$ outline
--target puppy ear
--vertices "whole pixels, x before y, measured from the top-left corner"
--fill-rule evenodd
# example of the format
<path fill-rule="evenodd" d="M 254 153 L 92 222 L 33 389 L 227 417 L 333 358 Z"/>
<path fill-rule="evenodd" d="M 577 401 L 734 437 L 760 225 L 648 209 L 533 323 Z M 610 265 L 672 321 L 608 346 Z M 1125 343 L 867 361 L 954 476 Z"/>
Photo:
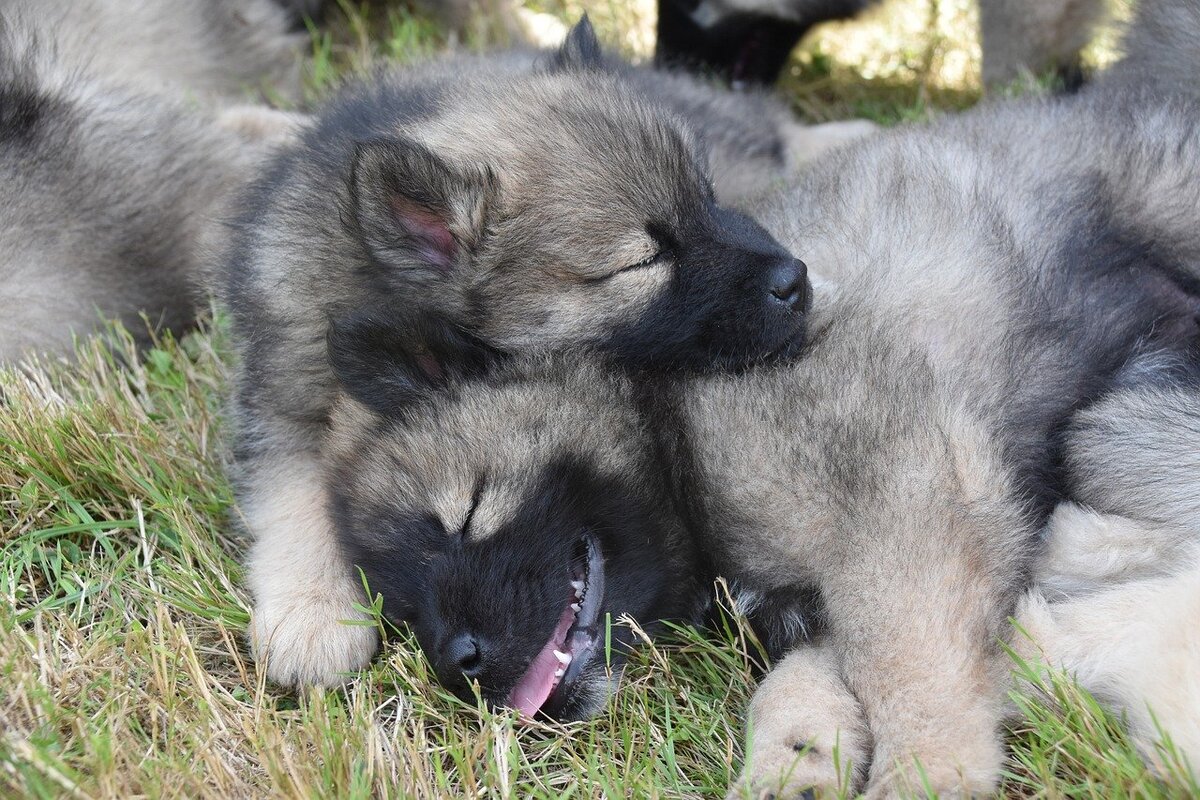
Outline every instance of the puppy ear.
<path fill-rule="evenodd" d="M 473 337 L 428 314 L 405 312 L 386 305 L 362 309 L 332 322 L 327 333 L 328 356 L 337 379 L 348 394 L 377 413 L 386 416 L 399 416 L 413 405 L 426 401 L 455 382 L 483 375 L 494 356 L 488 347 Z"/>
<path fill-rule="evenodd" d="M 563 43 L 550 61 L 550 71 L 581 71 L 602 69 L 606 66 L 600 43 L 586 13 L 584 13 L 578 22 L 572 27 Z"/>
<path fill-rule="evenodd" d="M 463 252 L 475 244 L 483 228 L 486 209 L 496 189 L 496 179 L 489 170 L 476 168 L 457 169 L 421 144 L 405 137 L 374 140 L 357 144 L 350 173 L 349 188 L 351 217 L 366 248 L 377 261 L 388 266 L 426 268 L 446 272 L 459 263 Z"/>

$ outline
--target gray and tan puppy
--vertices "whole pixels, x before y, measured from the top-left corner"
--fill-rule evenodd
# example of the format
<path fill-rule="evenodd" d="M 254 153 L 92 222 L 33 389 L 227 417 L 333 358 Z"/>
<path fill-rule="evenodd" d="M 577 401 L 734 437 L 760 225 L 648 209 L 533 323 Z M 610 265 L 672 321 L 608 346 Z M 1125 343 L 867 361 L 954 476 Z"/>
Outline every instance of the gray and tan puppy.
<path fill-rule="evenodd" d="M 140 80 L 121 82 L 134 76 L 116 64 L 151 75 L 168 66 L 141 62 L 114 42 L 87 41 L 89 26 L 104 15 L 81 21 L 75 6 L 67 16 L 63 3 L 17 3 L 20 13 L 8 6 L 0 16 L 0 237 L 0 271 L 6 291 L 0 305 L 0 362 L 10 362 L 28 353 L 67 351 L 74 336 L 98 328 L 103 318 L 119 318 L 135 334 L 147 332 L 138 315 L 144 312 L 154 324 L 180 330 L 191 324 L 203 296 L 209 259 L 227 234 L 220 221 L 234 193 L 246 183 L 267 147 L 240 134 L 245 114 L 239 111 L 206 111 L 184 102 L 147 94 Z M 106 65 L 122 75 L 111 79 L 91 71 Z M 148 4 L 132 4 L 129 8 L 146 12 Z M 153 37 L 154 26 L 140 32 Z"/>
<path fill-rule="evenodd" d="M 696 378 L 648 392 L 608 372 L 553 363 L 516 364 L 486 380 L 463 378 L 439 392 L 416 356 L 388 361 L 406 335 L 375 351 L 375 368 L 341 357 L 387 336 L 379 319 L 350 317 L 333 354 L 350 401 L 336 422 L 339 461 L 329 484 L 347 550 L 395 618 L 412 623 L 444 680 L 461 688 L 466 674 L 494 701 L 561 717 L 586 713 L 608 686 L 595 654 L 595 619 L 625 611 L 647 621 L 682 613 L 677 593 L 695 585 L 684 542 L 692 540 L 756 608 L 752 614 L 775 649 L 785 649 L 805 632 L 822 631 L 840 678 L 858 701 L 872 744 L 859 776 L 874 795 L 928 786 L 936 791 L 991 791 L 999 778 L 1009 661 L 1000 647 L 1034 566 L 1038 533 L 1069 488 L 1061 468 L 1063 432 L 1078 407 L 1116 387 L 1126 362 L 1149 350 L 1186 351 L 1197 338 L 1196 264 L 1200 262 L 1200 145 L 1194 101 L 1145 89 L 991 106 L 929 127 L 898 130 L 837 154 L 762 211 L 768 228 L 838 287 L 817 305 L 809 343 L 795 364 Z M 805 707 L 807 687 L 788 682 L 771 702 Z M 453 353 L 417 336 L 410 352 Z M 639 452 L 624 441 L 635 424 L 647 431 Z M 666 465 L 667 480 L 640 470 L 644 464 Z M 450 356 L 436 374 L 459 374 Z M 490 563 L 525 566 L 485 574 Z"/>
<path fill-rule="evenodd" d="M 1170 382 L 1120 390 L 1076 415 L 1066 434 L 1066 466 L 1075 501 L 1059 504 L 1042 533 L 1043 547 L 1036 560 L 1033 586 L 1017 605 L 1013 646 L 1023 658 L 1063 669 L 1111 709 L 1123 715 L 1136 745 L 1151 766 L 1163 765 L 1158 745 L 1165 733 L 1196 774 L 1200 749 L 1200 641 L 1194 621 L 1200 617 L 1200 396 L 1195 383 Z M 842 788 L 848 763 L 854 776 L 870 758 L 871 735 L 858 700 L 840 677 L 836 650 L 820 640 L 789 653 L 762 682 L 749 709 L 750 731 L 745 770 L 731 797 L 760 796 L 801 797 L 809 787 Z"/>
<path fill-rule="evenodd" d="M 640 73 L 604 57 L 585 18 L 558 51 L 534 59 L 525 54 L 448 58 L 349 87 L 320 112 L 300 143 L 282 155 L 246 201 L 230 266 L 227 296 L 241 355 L 236 395 L 242 512 L 256 542 L 248 570 L 255 598 L 254 641 L 272 679 L 288 684 L 327 683 L 366 663 L 376 649 L 373 629 L 337 623 L 355 616 L 362 589 L 345 562 L 328 518 L 322 484 L 324 437 L 336 383 L 326 355 L 329 320 L 359 309 L 402 319 L 419 308 L 502 354 L 576 347 L 599 351 L 626 366 L 694 370 L 740 366 L 800 349 L 810 292 L 805 268 L 749 218 L 719 203 L 750 191 L 744 176 L 752 171 L 770 181 L 786 169 L 789 147 L 782 114 L 762 98 L 727 98 L 681 78 Z M 712 181 L 702 155 L 705 147 L 714 152 Z"/>

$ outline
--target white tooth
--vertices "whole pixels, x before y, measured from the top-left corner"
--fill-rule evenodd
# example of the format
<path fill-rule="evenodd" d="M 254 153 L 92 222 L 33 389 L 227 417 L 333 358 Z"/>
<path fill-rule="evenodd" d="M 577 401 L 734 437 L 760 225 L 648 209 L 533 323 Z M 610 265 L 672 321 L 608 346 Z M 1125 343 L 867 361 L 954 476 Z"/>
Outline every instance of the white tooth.
<path fill-rule="evenodd" d="M 569 605 L 573 612 L 578 613 L 581 611 L 581 604 L 577 603 L 573 603 Z"/>
<path fill-rule="evenodd" d="M 572 658 L 570 654 L 561 652 L 557 650 L 553 650 L 553 654 L 560 663 L 565 666 L 571 662 Z"/>
<path fill-rule="evenodd" d="M 556 678 L 560 678 L 564 676 L 565 672 L 565 670 L 563 669 L 559 669 L 555 671 L 554 675 Z"/>
<path fill-rule="evenodd" d="M 585 588 L 585 583 L 580 580 L 572 580 L 570 583 L 571 586 L 577 594 L 581 592 Z"/>

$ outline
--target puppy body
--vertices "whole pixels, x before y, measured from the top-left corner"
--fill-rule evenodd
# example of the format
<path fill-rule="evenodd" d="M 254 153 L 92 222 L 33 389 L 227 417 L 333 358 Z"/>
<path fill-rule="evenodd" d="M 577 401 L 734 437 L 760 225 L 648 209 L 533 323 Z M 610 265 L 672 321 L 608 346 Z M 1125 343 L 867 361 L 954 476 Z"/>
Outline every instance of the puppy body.
<path fill-rule="evenodd" d="M 1158 746 L 1164 733 L 1194 771 L 1200 749 L 1200 643 L 1193 623 L 1200 611 L 1200 529 L 1196 505 L 1200 490 L 1200 403 L 1194 384 L 1143 385 L 1121 390 L 1077 414 L 1066 437 L 1067 468 L 1076 502 L 1064 502 L 1055 509 L 1042 534 L 1044 544 L 1034 563 L 1034 584 L 1017 605 L 1012 646 L 1023 659 L 1063 669 L 1097 698 L 1124 717 L 1133 740 L 1151 765 L 1170 773 Z M 749 711 L 750 730 L 745 770 L 731 798 L 751 789 L 799 797 L 807 787 L 840 787 L 847 762 L 856 776 L 870 760 L 870 736 L 856 697 L 838 674 L 835 649 L 827 639 L 789 653 L 764 680 Z M 840 747 L 841 771 L 832 757 L 832 742 Z M 803 704 L 794 702 L 797 692 L 809 695 Z"/>
<path fill-rule="evenodd" d="M 229 131 L 218 114 L 192 109 L 97 76 L 61 54 L 71 49 L 41 17 L 31 26 L 21 3 L 20 16 L 6 9 L 0 20 L 0 176 L 0 270 L 6 289 L 0 312 L 0 362 L 9 362 L 31 352 L 60 352 L 69 349 L 73 335 L 95 330 L 103 318 L 119 317 L 136 336 L 146 330 L 138 315 L 144 311 L 153 323 L 178 330 L 191 324 L 203 294 L 207 261 L 226 235 L 218 219 L 266 149 Z M 50 14 L 52 4 L 37 4 L 37 14 Z"/>

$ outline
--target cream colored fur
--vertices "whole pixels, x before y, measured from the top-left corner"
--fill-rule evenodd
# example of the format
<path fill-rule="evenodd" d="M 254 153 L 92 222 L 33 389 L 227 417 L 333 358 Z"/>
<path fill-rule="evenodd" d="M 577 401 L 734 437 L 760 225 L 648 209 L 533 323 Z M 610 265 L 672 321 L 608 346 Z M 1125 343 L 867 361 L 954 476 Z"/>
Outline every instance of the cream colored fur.
<path fill-rule="evenodd" d="M 329 684 L 365 666 L 377 648 L 376 628 L 362 624 L 367 616 L 355 607 L 365 601 L 361 587 L 341 553 L 329 522 L 319 466 L 296 459 L 273 474 L 256 476 L 256 485 L 266 489 L 249 494 L 241 504 L 247 526 L 257 536 L 248 564 L 248 581 L 256 601 L 251 632 L 256 659 L 265 663 L 269 676 L 285 685 Z"/>

